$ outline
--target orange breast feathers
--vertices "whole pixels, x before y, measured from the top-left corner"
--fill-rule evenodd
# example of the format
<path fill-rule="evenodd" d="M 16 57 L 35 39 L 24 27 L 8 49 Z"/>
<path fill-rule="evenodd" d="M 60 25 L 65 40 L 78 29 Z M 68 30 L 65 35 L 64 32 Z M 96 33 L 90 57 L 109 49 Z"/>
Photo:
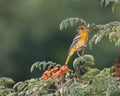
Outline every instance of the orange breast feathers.
<path fill-rule="evenodd" d="M 83 47 L 85 47 L 88 39 L 88 36 L 86 31 L 82 31 L 80 35 L 80 37 L 78 41 L 74 44 L 73 45 L 70 49 L 70 50 L 76 52 L 74 51 L 78 51 L 82 50 Z"/>
<path fill-rule="evenodd" d="M 88 32 L 84 31 L 81 32 L 81 36 L 80 40 L 84 47 L 86 46 L 86 43 L 88 39 Z"/>
<path fill-rule="evenodd" d="M 67 65 L 70 58 L 76 51 L 79 51 L 83 49 L 86 45 L 88 38 L 88 31 L 86 26 L 79 26 L 78 29 L 78 33 L 73 40 L 73 41 L 70 47 L 68 55 L 66 60 L 65 65 Z"/>

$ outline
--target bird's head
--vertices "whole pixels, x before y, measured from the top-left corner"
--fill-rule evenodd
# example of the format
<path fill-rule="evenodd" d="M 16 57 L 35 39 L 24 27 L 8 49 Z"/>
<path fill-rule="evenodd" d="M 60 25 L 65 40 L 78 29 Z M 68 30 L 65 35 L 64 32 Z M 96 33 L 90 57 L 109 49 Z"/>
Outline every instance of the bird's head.
<path fill-rule="evenodd" d="M 79 26 L 77 30 L 79 33 L 84 32 L 89 32 L 89 25 L 87 26 Z"/>

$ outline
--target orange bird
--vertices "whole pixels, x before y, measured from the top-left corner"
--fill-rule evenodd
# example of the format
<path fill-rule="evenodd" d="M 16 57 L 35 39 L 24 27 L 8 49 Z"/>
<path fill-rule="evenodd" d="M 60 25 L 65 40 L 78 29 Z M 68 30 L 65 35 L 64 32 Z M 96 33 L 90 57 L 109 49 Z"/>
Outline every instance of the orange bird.
<path fill-rule="evenodd" d="M 83 50 L 82 51 L 82 56 L 84 53 L 84 47 L 86 47 L 86 45 L 88 38 L 89 27 L 87 26 L 79 26 L 77 30 L 78 32 L 78 33 L 73 40 L 73 41 L 70 47 L 67 58 L 65 64 L 66 65 L 67 65 L 72 55 L 76 52 L 77 52 L 78 56 L 80 56 L 78 52 L 79 51 Z"/>

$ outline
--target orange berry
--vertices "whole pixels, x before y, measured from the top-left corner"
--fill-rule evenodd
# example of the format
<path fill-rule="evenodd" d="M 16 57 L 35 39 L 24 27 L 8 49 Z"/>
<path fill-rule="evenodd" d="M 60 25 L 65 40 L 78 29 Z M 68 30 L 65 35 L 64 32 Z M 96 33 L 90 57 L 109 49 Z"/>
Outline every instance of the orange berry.
<path fill-rule="evenodd" d="M 60 77 L 62 75 L 58 73 L 55 74 L 56 77 Z"/>
<path fill-rule="evenodd" d="M 60 70 L 61 72 L 65 72 L 66 71 L 65 68 L 61 68 Z"/>
<path fill-rule="evenodd" d="M 58 67 L 54 67 L 53 69 L 57 71 L 58 69 Z"/>
<path fill-rule="evenodd" d="M 50 72 L 51 74 L 54 73 L 54 69 L 51 69 Z"/>
<path fill-rule="evenodd" d="M 54 68 L 50 70 L 51 75 L 52 74 L 55 73 L 58 69 L 58 67 L 54 67 Z"/>
<path fill-rule="evenodd" d="M 59 77 L 63 75 L 63 73 L 60 69 L 55 75 L 57 77 Z"/>
<path fill-rule="evenodd" d="M 51 74 L 49 73 L 48 72 L 47 77 L 50 77 Z"/>
<path fill-rule="evenodd" d="M 59 70 L 62 72 L 65 72 L 65 70 L 63 69 Z"/>
<path fill-rule="evenodd" d="M 49 78 L 45 77 L 42 79 L 46 80 Z"/>
<path fill-rule="evenodd" d="M 43 74 L 45 75 L 49 73 L 48 69 L 47 72 L 46 70 Z"/>
<path fill-rule="evenodd" d="M 68 70 L 68 66 L 62 66 L 61 69 L 65 71 Z"/>
<path fill-rule="evenodd" d="M 42 79 L 44 79 L 44 80 L 48 78 L 46 77 L 48 76 L 42 75 Z"/>

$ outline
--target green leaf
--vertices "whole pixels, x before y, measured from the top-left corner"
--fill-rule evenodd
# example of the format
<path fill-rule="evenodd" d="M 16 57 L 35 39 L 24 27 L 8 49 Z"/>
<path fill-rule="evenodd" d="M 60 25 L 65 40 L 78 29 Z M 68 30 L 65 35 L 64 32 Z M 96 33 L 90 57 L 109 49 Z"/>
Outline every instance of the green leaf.
<path fill-rule="evenodd" d="M 105 5 L 106 6 L 110 4 L 111 3 L 115 4 L 115 5 L 119 3 L 120 3 L 120 1 L 118 0 L 101 0 L 101 5 Z"/>
<path fill-rule="evenodd" d="M 84 85 L 76 81 L 72 82 L 69 86 L 65 87 L 67 86 L 62 87 L 61 91 L 62 89 L 62 95 L 65 96 L 86 96 L 84 94 L 84 90 L 82 88 L 83 86 Z"/>
<path fill-rule="evenodd" d="M 98 30 L 98 33 L 93 35 L 93 37 L 89 40 L 90 50 L 92 48 L 92 44 L 95 43 L 96 45 L 99 41 L 100 42 L 104 35 L 107 36 L 108 36 L 108 37 L 111 43 L 112 42 L 116 44 L 114 45 L 119 47 L 120 42 L 119 44 L 120 34 L 120 22 L 114 21 L 115 22 L 111 22 L 103 25 L 99 25 L 93 26 L 95 27 L 93 28 Z"/>
<path fill-rule="evenodd" d="M 18 96 L 18 93 L 16 92 L 14 92 L 7 95 L 8 96 Z"/>
<path fill-rule="evenodd" d="M 51 61 L 46 62 L 44 61 L 40 62 L 37 62 L 32 65 L 30 71 L 33 72 L 35 70 L 33 69 L 45 70 L 47 67 L 48 69 L 48 70 L 54 66 L 60 66 L 60 64 L 57 64 Z"/>
<path fill-rule="evenodd" d="M 37 62 L 32 65 L 30 70 L 31 70 L 32 73 L 35 67 L 36 68 L 37 68 L 39 63 L 40 62 Z"/>
<path fill-rule="evenodd" d="M 59 26 L 60 30 L 62 30 L 68 28 L 69 26 L 73 27 L 76 23 L 80 23 L 79 22 L 84 24 L 85 25 L 86 25 L 86 21 L 80 18 L 76 17 L 74 18 L 70 18 L 63 20 L 60 24 L 60 28 Z"/>
<path fill-rule="evenodd" d="M 115 46 L 118 46 L 119 48 L 120 44 L 120 40 L 119 38 L 115 44 Z"/>
<path fill-rule="evenodd" d="M 86 54 L 82 57 L 85 59 L 85 64 L 89 66 L 94 65 L 94 57 L 92 55 Z"/>
<path fill-rule="evenodd" d="M 24 90 L 24 89 L 27 85 L 27 83 L 23 82 L 20 82 L 16 83 L 13 87 L 13 89 L 17 89 L 18 91 L 19 92 L 23 90 Z"/>
<path fill-rule="evenodd" d="M 13 79 L 5 77 L 1 77 L 0 80 L 0 85 L 5 85 L 14 84 L 15 82 L 14 83 Z"/>

